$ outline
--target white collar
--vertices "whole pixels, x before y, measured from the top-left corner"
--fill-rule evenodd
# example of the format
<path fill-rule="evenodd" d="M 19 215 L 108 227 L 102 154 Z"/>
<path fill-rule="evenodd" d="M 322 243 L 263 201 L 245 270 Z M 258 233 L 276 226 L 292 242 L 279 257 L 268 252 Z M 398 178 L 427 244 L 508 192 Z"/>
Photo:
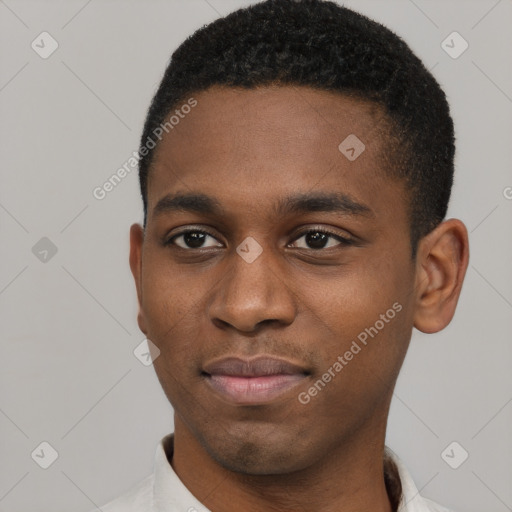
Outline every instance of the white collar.
<path fill-rule="evenodd" d="M 170 448 L 173 444 L 173 434 L 168 434 L 159 443 L 156 452 L 155 459 L 153 487 L 153 505 L 152 512 L 211 512 L 197 500 L 181 481 L 168 461 L 164 448 L 164 444 Z M 421 496 L 408 471 L 396 454 L 386 447 L 387 452 L 397 467 L 402 486 L 402 500 L 399 506 L 398 512 L 451 512 L 445 508 Z"/>

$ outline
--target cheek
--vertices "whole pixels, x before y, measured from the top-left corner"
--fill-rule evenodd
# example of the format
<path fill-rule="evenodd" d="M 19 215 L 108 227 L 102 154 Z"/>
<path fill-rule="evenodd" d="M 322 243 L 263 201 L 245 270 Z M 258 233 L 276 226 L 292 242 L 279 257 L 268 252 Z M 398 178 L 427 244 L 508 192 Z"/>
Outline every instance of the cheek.
<path fill-rule="evenodd" d="M 373 324 L 392 307 L 395 302 L 400 302 L 406 294 L 406 285 L 407 280 L 395 275 L 396 269 L 373 267 L 362 264 L 360 269 L 354 271 L 329 280 L 327 286 L 321 286 L 314 293 L 310 295 L 309 306 L 317 315 L 335 326 L 334 331 L 344 337 L 357 335 L 358 331 Z M 392 310 L 390 316 L 394 315 Z"/>
<path fill-rule="evenodd" d="M 162 350 L 175 336 L 177 332 L 190 322 L 192 318 L 197 312 L 194 306 L 199 300 L 200 291 L 196 289 L 193 282 L 185 281 L 178 274 L 162 257 L 157 257 L 149 250 L 143 265 L 142 286 L 142 309 L 148 330 L 148 338 L 154 338 L 154 342 Z"/>
<path fill-rule="evenodd" d="M 358 271 L 350 272 L 329 281 L 328 286 L 317 287 L 309 296 L 308 302 L 313 314 L 327 330 L 329 341 L 319 346 L 323 353 L 323 363 L 328 369 L 341 355 L 346 362 L 351 374 L 368 373 L 374 372 L 376 376 L 394 372 L 400 365 L 409 341 L 412 329 L 410 309 L 412 274 L 409 276 L 405 260 L 402 265 L 395 261 L 374 258 L 368 264 L 362 263 Z"/>
<path fill-rule="evenodd" d="M 318 416 L 326 419 L 336 417 L 346 422 L 350 418 L 367 418 L 382 406 L 389 398 L 404 359 L 411 333 L 409 328 L 405 310 L 393 294 L 375 299 L 373 294 L 358 293 L 357 298 L 338 299 L 337 308 L 330 306 L 330 338 L 328 343 L 321 342 L 317 347 L 322 361 L 305 392 L 315 397 L 316 409 Z"/>
<path fill-rule="evenodd" d="M 201 331 L 199 327 L 198 310 L 201 294 L 195 293 L 189 282 L 177 277 L 175 272 L 171 272 L 169 268 L 159 268 L 158 264 L 147 263 L 151 271 L 146 273 L 143 279 L 144 292 L 143 301 L 143 310 L 147 326 L 147 336 L 158 348 L 160 352 L 153 364 L 156 374 L 167 397 L 174 407 L 178 407 L 182 403 L 193 403 L 196 399 L 191 392 L 190 387 L 198 377 L 196 370 L 200 366 L 198 361 L 201 338 Z"/>

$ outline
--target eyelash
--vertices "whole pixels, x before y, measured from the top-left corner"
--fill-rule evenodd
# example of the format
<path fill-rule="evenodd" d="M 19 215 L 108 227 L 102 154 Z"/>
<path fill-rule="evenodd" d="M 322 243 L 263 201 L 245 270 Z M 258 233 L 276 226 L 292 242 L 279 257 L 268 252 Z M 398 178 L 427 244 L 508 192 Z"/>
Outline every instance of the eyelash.
<path fill-rule="evenodd" d="M 327 235 L 329 238 L 333 238 L 340 242 L 339 246 L 349 246 L 354 245 L 355 241 L 349 238 L 340 235 L 322 228 L 311 228 L 301 232 L 295 237 L 293 241 L 297 241 L 304 236 L 310 233 L 319 233 Z M 203 248 L 185 248 L 178 246 L 174 243 L 175 239 L 186 234 L 193 233 L 205 234 L 217 240 L 215 235 L 203 229 L 187 229 L 174 235 L 164 242 L 163 246 L 174 246 L 185 251 L 200 251 L 205 249 Z M 308 248 L 307 250 L 318 252 L 324 250 L 327 248 L 313 249 Z M 331 247 L 326 249 L 331 249 L 333 248 Z M 298 249 L 304 249 L 303 247 Z"/>

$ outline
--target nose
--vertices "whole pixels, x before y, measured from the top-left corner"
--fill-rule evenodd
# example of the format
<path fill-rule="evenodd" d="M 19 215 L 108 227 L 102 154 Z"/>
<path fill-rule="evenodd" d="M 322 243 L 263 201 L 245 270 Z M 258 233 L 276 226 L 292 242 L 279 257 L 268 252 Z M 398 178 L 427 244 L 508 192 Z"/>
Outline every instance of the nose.
<path fill-rule="evenodd" d="M 209 313 L 211 321 L 220 328 L 231 327 L 239 331 L 248 333 L 258 330 L 261 326 L 273 323 L 280 326 L 291 325 L 296 315 L 296 299 L 294 291 L 287 285 L 285 276 L 273 259 L 277 258 L 268 250 L 264 250 L 256 260 L 249 263 L 236 253 L 233 254 L 228 271 L 213 291 L 213 297 L 209 307 Z"/>

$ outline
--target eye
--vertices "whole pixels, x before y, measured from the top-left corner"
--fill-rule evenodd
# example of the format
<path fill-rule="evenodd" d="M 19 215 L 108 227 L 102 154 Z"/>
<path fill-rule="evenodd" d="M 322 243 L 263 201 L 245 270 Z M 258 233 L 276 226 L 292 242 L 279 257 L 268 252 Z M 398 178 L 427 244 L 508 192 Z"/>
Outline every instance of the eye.
<path fill-rule="evenodd" d="M 166 241 L 164 245 L 176 245 L 183 249 L 196 249 L 212 247 L 222 247 L 222 244 L 217 241 L 211 234 L 203 230 L 187 230 L 189 231 L 184 231 L 173 236 Z"/>
<path fill-rule="evenodd" d="M 302 243 L 295 246 L 298 248 L 302 248 L 315 250 L 326 249 L 340 245 L 346 246 L 350 245 L 354 242 L 350 239 L 323 229 L 312 229 L 305 232 L 298 238 L 296 238 L 294 243 L 296 244 L 303 239 Z"/>

